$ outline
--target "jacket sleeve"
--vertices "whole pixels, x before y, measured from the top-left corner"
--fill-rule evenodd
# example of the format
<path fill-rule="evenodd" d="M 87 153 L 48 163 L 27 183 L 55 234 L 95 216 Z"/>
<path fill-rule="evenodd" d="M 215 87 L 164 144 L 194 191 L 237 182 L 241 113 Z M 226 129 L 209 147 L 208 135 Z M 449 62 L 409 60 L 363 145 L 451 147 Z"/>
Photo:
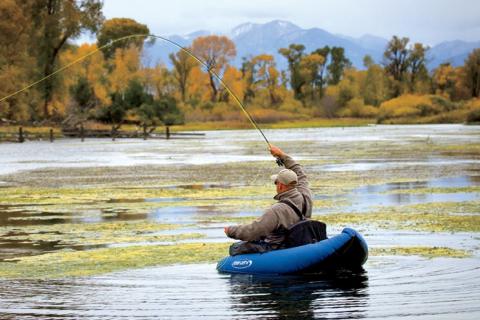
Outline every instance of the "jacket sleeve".
<path fill-rule="evenodd" d="M 289 156 L 285 154 L 281 159 L 284 163 L 285 167 L 293 171 L 297 174 L 298 181 L 297 188 L 305 197 L 308 204 L 307 207 L 306 218 L 310 218 L 312 214 L 313 200 L 313 196 L 312 192 L 309 187 L 309 183 L 306 175 L 301 165 L 297 163 L 294 159 Z"/>
<path fill-rule="evenodd" d="M 298 179 L 298 183 L 297 187 L 300 187 L 309 188 L 309 184 L 307 178 L 307 177 L 301 165 L 299 164 L 292 158 L 288 155 L 285 154 L 281 159 L 284 163 L 285 167 L 293 171 L 297 174 Z"/>
<path fill-rule="evenodd" d="M 255 241 L 260 240 L 265 237 L 272 232 L 277 228 L 279 224 L 279 220 L 276 214 L 269 208 L 263 215 L 251 223 L 237 226 L 232 226 L 228 227 L 227 235 L 231 238 L 246 241 Z"/>

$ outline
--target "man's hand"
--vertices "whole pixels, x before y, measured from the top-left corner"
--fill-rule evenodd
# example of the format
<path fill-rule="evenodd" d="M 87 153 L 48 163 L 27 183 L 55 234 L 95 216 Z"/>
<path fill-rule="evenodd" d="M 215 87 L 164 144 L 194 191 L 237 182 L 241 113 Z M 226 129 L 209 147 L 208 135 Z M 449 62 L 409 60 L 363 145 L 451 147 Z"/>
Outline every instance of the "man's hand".
<path fill-rule="evenodd" d="M 276 158 L 282 158 L 285 154 L 281 149 L 275 146 L 270 144 L 270 151 L 273 157 L 274 156 Z"/>

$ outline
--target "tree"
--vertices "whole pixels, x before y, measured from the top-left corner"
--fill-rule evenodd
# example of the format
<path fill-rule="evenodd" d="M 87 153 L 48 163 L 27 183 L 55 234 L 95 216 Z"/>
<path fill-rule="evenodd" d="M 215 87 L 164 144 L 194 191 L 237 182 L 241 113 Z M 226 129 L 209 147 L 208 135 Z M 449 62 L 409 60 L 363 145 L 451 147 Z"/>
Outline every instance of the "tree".
<path fill-rule="evenodd" d="M 85 77 L 80 77 L 77 81 L 75 85 L 71 87 L 72 97 L 76 103 L 78 112 L 83 115 L 87 112 L 87 111 L 95 106 L 95 97 L 94 92 L 92 87 L 88 81 Z"/>
<path fill-rule="evenodd" d="M 32 78 L 34 78 L 34 59 L 29 50 L 30 30 L 29 23 L 29 18 L 17 1 L 11 0 L 0 1 L 0 42 L 2 45 L 0 47 L 0 99 L 28 85 Z M 36 115 L 31 113 L 29 105 L 34 98 L 34 92 L 30 91 L 16 95 L 0 103 L 0 118 L 5 118 L 11 120 L 28 120 Z"/>
<path fill-rule="evenodd" d="M 401 92 L 401 84 L 405 77 L 409 65 L 408 56 L 409 52 L 407 46 L 409 39 L 405 37 L 401 39 L 394 35 L 392 39 L 388 44 L 385 52 L 384 53 L 384 62 L 383 62 L 385 70 L 388 75 L 392 76 L 393 80 L 393 93 L 394 97 L 400 96 Z"/>
<path fill-rule="evenodd" d="M 97 118 L 102 121 L 112 124 L 112 131 L 118 130 L 122 124 L 129 110 L 133 110 L 133 112 L 144 104 L 151 104 L 153 100 L 153 97 L 145 91 L 143 86 L 138 79 L 133 79 L 128 82 L 127 87 L 123 90 L 116 91 L 111 94 L 111 103 L 108 105 L 100 109 L 97 115 Z"/>
<path fill-rule="evenodd" d="M 254 72 L 254 77 L 253 75 L 255 86 L 256 88 L 263 89 L 267 90 L 271 105 L 275 105 L 280 102 L 280 98 L 278 93 L 279 81 L 279 77 L 280 73 L 276 68 L 274 57 L 271 55 L 262 54 L 257 56 L 252 59 L 252 63 Z"/>
<path fill-rule="evenodd" d="M 415 86 L 418 80 L 422 78 L 428 78 L 428 71 L 426 65 L 426 53 L 429 48 L 424 46 L 420 43 L 415 43 L 413 47 L 409 51 L 409 55 L 407 61 L 410 79 L 409 80 L 410 88 L 410 92 L 415 92 Z"/>
<path fill-rule="evenodd" d="M 437 67 L 434 71 L 432 79 L 434 92 L 437 94 L 443 94 L 448 96 L 448 98 L 452 98 L 454 96 L 455 86 L 457 78 L 456 73 L 454 67 L 452 67 L 450 63 L 444 63 Z"/>
<path fill-rule="evenodd" d="M 119 92 L 123 91 L 127 88 L 129 83 L 134 79 L 139 78 L 141 74 L 141 67 L 140 54 L 139 49 L 133 46 L 131 46 L 125 49 L 117 48 L 117 49 L 112 62 L 111 61 L 112 70 L 108 75 L 108 79 L 110 86 L 110 92 Z"/>
<path fill-rule="evenodd" d="M 106 59 L 112 58 L 118 48 L 125 49 L 134 46 L 140 51 L 142 51 L 144 42 L 150 32 L 149 28 L 145 25 L 139 23 L 132 19 L 126 18 L 114 18 L 105 21 L 98 32 L 97 43 L 98 47 L 101 47 L 115 40 L 132 35 L 146 35 L 143 37 L 134 37 L 116 42 L 102 50 L 103 53 Z"/>
<path fill-rule="evenodd" d="M 211 35 L 212 36 L 199 37 L 194 40 L 192 44 L 192 52 L 206 63 L 208 69 L 211 91 L 211 101 L 213 102 L 217 101 L 218 86 L 217 81 L 210 71 L 214 71 L 217 75 L 222 76 L 229 61 L 236 56 L 236 51 L 235 44 L 230 39 L 225 36 L 221 36 Z"/>
<path fill-rule="evenodd" d="M 373 65 L 374 65 L 374 61 L 372 57 L 369 55 L 365 55 L 363 59 L 363 63 L 364 67 L 368 69 L 369 68 Z"/>
<path fill-rule="evenodd" d="M 320 98 L 323 97 L 325 84 L 326 84 L 327 72 L 326 73 L 327 67 L 327 62 L 329 58 L 330 52 L 331 50 L 329 46 L 324 46 L 326 47 L 316 49 L 316 50 L 312 52 L 312 54 L 314 53 L 318 54 L 324 58 L 323 64 L 319 65 L 317 80 L 317 87 L 319 88 L 319 92 Z"/>
<path fill-rule="evenodd" d="M 242 81 L 242 76 L 241 71 L 232 66 L 227 66 L 222 80 L 235 95 L 240 99 L 244 94 L 245 88 L 245 84 L 243 80 Z M 227 102 L 232 101 L 230 95 L 224 87 L 219 90 L 219 100 Z"/>
<path fill-rule="evenodd" d="M 244 92 L 243 101 L 246 103 L 250 102 L 255 96 L 254 83 L 255 82 L 254 77 L 255 72 L 254 65 L 250 59 L 249 61 L 246 57 L 242 57 L 242 65 L 240 70 L 242 74 L 242 78 L 245 84 L 245 88 Z"/>
<path fill-rule="evenodd" d="M 300 61 L 304 54 L 305 46 L 300 44 L 292 44 L 287 48 L 280 48 L 278 52 L 287 59 L 290 73 L 290 84 L 294 92 L 294 95 L 297 100 L 303 100 L 302 86 L 305 85 L 305 80 L 302 78 L 300 70 Z"/>
<path fill-rule="evenodd" d="M 380 65 L 371 63 L 369 66 L 366 73 L 366 76 L 363 88 L 363 95 L 364 103 L 368 105 L 378 106 L 387 99 L 388 92 L 387 87 L 387 81 L 384 70 Z"/>
<path fill-rule="evenodd" d="M 322 98 L 323 90 L 323 79 L 322 77 L 325 64 L 325 57 L 317 53 L 313 53 L 302 57 L 300 64 L 300 72 L 302 77 L 306 83 L 303 87 L 304 96 L 307 97 L 308 95 L 313 102 L 318 97 Z"/>
<path fill-rule="evenodd" d="M 187 53 L 183 50 L 179 50 L 176 54 L 170 54 L 169 57 L 173 64 L 174 70 L 173 74 L 178 84 L 179 90 L 180 88 L 181 100 L 184 103 L 186 99 L 189 77 L 191 72 L 194 67 L 198 65 L 198 62 L 194 59 Z"/>
<path fill-rule="evenodd" d="M 347 67 L 351 66 L 351 62 L 346 58 L 344 52 L 344 48 L 340 47 L 332 47 L 330 51 L 331 61 L 327 68 L 329 73 L 329 78 L 328 82 L 330 85 L 334 85 L 338 84 L 341 79 L 344 71 Z"/>
<path fill-rule="evenodd" d="M 465 76 L 464 78 L 465 84 L 468 89 L 470 93 L 471 97 L 478 98 L 480 95 L 480 47 L 472 51 L 469 55 L 465 61 L 464 68 Z"/>
<path fill-rule="evenodd" d="M 101 10 L 103 5 L 103 1 L 97 0 L 81 0 L 73 1 L 51 0 L 26 1 L 24 5 L 32 20 L 32 36 L 35 40 L 31 41 L 32 48 L 32 52 L 36 52 L 39 67 L 44 77 L 50 74 L 54 71 L 59 53 L 66 47 L 68 40 L 79 36 L 82 32 L 87 31 L 96 32 L 104 19 Z M 55 83 L 52 79 L 48 79 L 43 82 L 42 88 L 43 94 L 43 113 L 45 118 L 49 117 L 49 107 L 55 87 Z"/>

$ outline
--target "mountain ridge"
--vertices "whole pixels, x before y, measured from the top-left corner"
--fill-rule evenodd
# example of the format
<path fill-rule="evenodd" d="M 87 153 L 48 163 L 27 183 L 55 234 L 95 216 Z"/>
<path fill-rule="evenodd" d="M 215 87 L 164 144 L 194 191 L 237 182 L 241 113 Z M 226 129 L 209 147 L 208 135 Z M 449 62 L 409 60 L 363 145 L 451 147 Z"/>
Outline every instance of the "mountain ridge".
<path fill-rule="evenodd" d="M 340 46 L 344 48 L 346 56 L 357 69 L 364 69 L 363 59 L 366 54 L 370 55 L 376 63 L 382 63 L 383 53 L 389 40 L 372 34 L 365 34 L 357 38 L 339 34 L 334 34 L 326 30 L 317 27 L 304 29 L 291 22 L 283 20 L 274 20 L 266 23 L 253 23 L 249 22 L 241 24 L 222 34 L 227 36 L 235 43 L 237 50 L 237 55 L 232 64 L 238 68 L 242 65 L 242 57 L 250 57 L 260 54 L 270 54 L 274 56 L 279 69 L 283 70 L 287 69 L 286 59 L 278 53 L 278 49 L 285 47 L 293 43 L 302 44 L 306 47 L 305 53 L 309 53 L 314 50 L 326 46 Z M 480 41 L 470 42 L 459 40 L 451 40 L 442 42 L 430 48 L 427 57 L 429 70 L 432 70 L 442 63 L 449 62 L 455 66 L 463 65 L 464 60 L 473 49 L 480 47 Z M 149 61 L 155 63 L 160 62 L 171 68 L 171 63 L 168 58 L 169 54 L 178 51 L 178 49 L 164 42 L 157 41 L 154 45 L 146 48 L 146 55 Z M 184 35 L 172 35 L 167 37 L 183 46 L 189 46 L 196 37 L 217 34 L 206 30 L 200 30 Z"/>

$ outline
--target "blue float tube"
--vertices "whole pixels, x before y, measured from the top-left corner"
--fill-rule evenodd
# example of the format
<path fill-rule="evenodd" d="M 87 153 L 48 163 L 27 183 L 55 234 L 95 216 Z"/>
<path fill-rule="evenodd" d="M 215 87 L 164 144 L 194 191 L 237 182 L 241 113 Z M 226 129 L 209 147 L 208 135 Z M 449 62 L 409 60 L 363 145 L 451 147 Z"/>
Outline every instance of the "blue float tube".
<path fill-rule="evenodd" d="M 280 275 L 310 273 L 315 273 L 340 268 L 358 269 L 365 263 L 368 257 L 368 248 L 366 243 L 362 236 L 356 231 L 350 228 L 344 228 L 342 233 L 331 238 L 312 244 L 291 248 L 271 251 L 266 253 L 255 253 L 224 257 L 217 265 L 217 271 L 224 273 L 249 274 L 276 275 Z"/>

